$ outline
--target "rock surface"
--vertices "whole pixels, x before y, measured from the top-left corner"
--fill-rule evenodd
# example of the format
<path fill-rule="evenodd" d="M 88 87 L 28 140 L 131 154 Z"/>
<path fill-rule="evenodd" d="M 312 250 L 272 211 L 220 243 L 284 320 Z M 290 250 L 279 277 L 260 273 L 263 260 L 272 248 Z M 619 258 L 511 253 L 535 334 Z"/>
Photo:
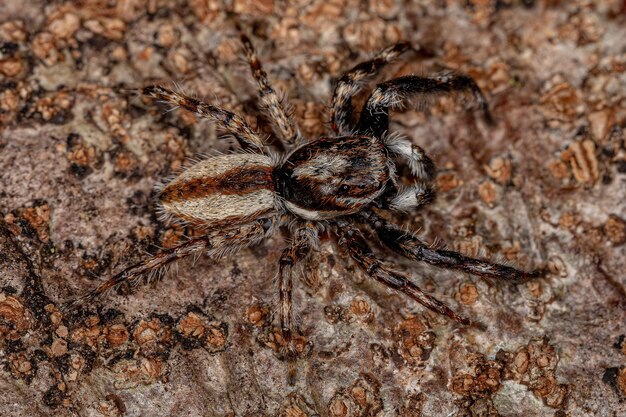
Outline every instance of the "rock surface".
<path fill-rule="evenodd" d="M 626 60 L 626 6 L 623 1 L 547 0 L 396 1 L 328 0 L 295 1 L 139 0 L 60 2 L 4 0 L 0 8 L 0 414 L 15 416 L 73 415 L 88 416 L 190 415 L 231 416 L 626 416 Z M 212 126 L 132 96 L 123 89 L 156 83 L 169 84 L 244 115 L 258 129 L 270 133 L 267 120 L 260 116 L 248 68 L 242 62 L 235 29 L 226 10 L 234 12 L 252 39 L 275 87 L 286 92 L 304 134 L 313 138 L 326 132 L 332 83 L 347 69 L 386 46 L 405 39 L 419 48 L 403 62 L 385 72 L 384 77 L 449 70 L 470 73 L 486 93 L 496 120 L 491 127 L 455 98 L 444 98 L 394 114 L 392 128 L 426 149 L 438 166 L 438 200 L 421 212 L 395 216 L 395 221 L 453 249 L 526 268 L 547 266 L 552 272 L 545 278 L 514 287 L 408 262 L 381 250 L 381 256 L 410 273 L 418 284 L 459 311 L 486 324 L 486 329 L 464 328 L 369 280 L 327 236 L 296 282 L 295 303 L 300 330 L 311 345 L 310 354 L 297 362 L 295 386 L 287 383 L 288 366 L 274 355 L 278 344 L 275 273 L 288 234 L 279 233 L 261 245 L 222 261 L 183 262 L 163 280 L 146 285 L 129 294 L 111 294 L 71 314 L 60 311 L 63 303 L 86 292 L 110 274 L 184 238 L 191 231 L 158 223 L 151 198 L 153 184 L 180 169 L 188 158 L 198 154 L 236 149 L 234 141 L 220 138 Z"/>

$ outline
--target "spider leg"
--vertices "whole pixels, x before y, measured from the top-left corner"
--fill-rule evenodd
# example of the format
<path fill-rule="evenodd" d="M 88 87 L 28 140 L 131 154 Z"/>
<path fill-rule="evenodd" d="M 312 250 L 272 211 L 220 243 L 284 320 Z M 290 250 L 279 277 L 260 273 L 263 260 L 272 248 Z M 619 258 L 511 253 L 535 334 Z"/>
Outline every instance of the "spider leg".
<path fill-rule="evenodd" d="M 278 277 L 280 289 L 280 297 L 279 301 L 280 315 L 280 324 L 283 342 L 281 356 L 289 362 L 289 378 L 291 384 L 295 377 L 294 361 L 298 354 L 293 338 L 292 292 L 293 286 L 292 278 L 295 265 L 306 258 L 311 248 L 318 241 L 317 230 L 310 224 L 298 229 L 290 246 L 283 251 L 279 261 L 279 266 Z"/>
<path fill-rule="evenodd" d="M 491 123 L 492 119 L 487 102 L 481 91 L 473 79 L 468 75 L 453 73 L 430 77 L 426 77 L 411 75 L 397 78 L 379 84 L 373 91 L 367 101 L 361 113 L 357 133 L 367 135 L 372 135 L 376 137 L 381 137 L 388 131 L 389 123 L 389 110 L 401 106 L 410 98 L 420 95 L 424 98 L 436 94 L 448 94 L 459 92 L 469 91 L 481 109 L 486 120 Z"/>
<path fill-rule="evenodd" d="M 402 42 L 385 49 L 380 52 L 372 59 L 357 65 L 343 75 L 338 81 L 334 91 L 331 103 L 331 119 L 333 131 L 337 134 L 349 134 L 353 132 L 355 127 L 352 118 L 353 113 L 352 104 L 352 97 L 359 93 L 363 88 L 365 83 L 376 75 L 383 67 L 392 62 L 403 53 L 410 49 L 410 44 Z"/>
<path fill-rule="evenodd" d="M 168 266 L 174 262 L 204 250 L 209 257 L 219 258 L 224 255 L 233 253 L 244 247 L 251 246 L 261 241 L 271 227 L 267 222 L 267 218 L 236 227 L 215 231 L 203 236 L 193 238 L 173 248 L 165 250 L 151 257 L 126 268 L 113 276 L 93 290 L 81 297 L 66 304 L 65 309 L 70 310 L 86 303 L 93 301 L 102 296 L 112 289 L 127 285 L 131 287 L 138 285 L 143 278 L 152 274 L 159 274 Z"/>
<path fill-rule="evenodd" d="M 411 234 L 403 231 L 395 225 L 391 224 L 381 217 L 370 211 L 360 213 L 359 217 L 371 226 L 376 232 L 381 242 L 394 251 L 408 258 L 418 261 L 422 261 L 438 267 L 458 270 L 487 278 L 492 278 L 515 283 L 521 283 L 545 275 L 546 271 L 542 269 L 528 272 L 519 270 L 509 266 L 494 263 L 465 256 L 453 251 L 430 248 L 427 244 Z"/>
<path fill-rule="evenodd" d="M 433 183 L 427 182 L 415 181 L 417 182 L 409 187 L 399 188 L 392 198 L 385 202 L 382 208 L 388 208 L 393 210 L 405 212 L 408 211 L 413 210 L 431 203 L 435 198 L 436 194 L 432 184 Z"/>
<path fill-rule="evenodd" d="M 414 144 L 404 137 L 396 135 L 388 135 L 384 140 L 386 148 L 394 154 L 401 157 L 407 161 L 410 169 L 416 180 L 424 182 L 431 182 L 435 179 L 436 171 L 435 166 L 432 160 L 420 146 Z"/>
<path fill-rule="evenodd" d="M 265 141 L 257 132 L 253 130 L 241 116 L 217 106 L 205 103 L 196 99 L 159 86 L 149 86 L 142 89 L 143 95 L 163 101 L 176 107 L 180 107 L 193 113 L 200 118 L 207 119 L 213 122 L 222 130 L 234 136 L 243 148 L 256 148 L 261 149 L 265 146 Z"/>
<path fill-rule="evenodd" d="M 413 184 L 408 187 L 399 186 L 390 187 L 383 200 L 382 208 L 400 211 L 409 211 L 431 203 L 435 199 L 436 193 L 433 183 L 435 176 L 435 165 L 431 159 L 422 148 L 412 143 L 407 139 L 398 135 L 392 134 L 384 137 L 383 139 L 386 149 L 392 154 L 403 159 L 407 162 L 413 176 Z"/>
<path fill-rule="evenodd" d="M 444 315 L 462 324 L 467 325 L 473 324 L 470 319 L 460 316 L 445 304 L 421 290 L 418 286 L 411 282 L 407 276 L 387 266 L 377 259 L 369 247 L 358 229 L 345 220 L 341 220 L 336 222 L 340 239 L 340 244 L 346 244 L 349 254 L 366 273 L 375 279 L 388 287 L 403 293 L 407 295 L 427 308 L 439 314 Z"/>
<path fill-rule="evenodd" d="M 267 77 L 267 73 L 263 69 L 251 41 L 246 35 L 241 32 L 241 40 L 247 60 L 258 87 L 258 93 L 261 106 L 269 113 L 269 118 L 272 123 L 275 133 L 288 145 L 293 145 L 301 140 L 301 134 L 298 127 L 289 110 L 289 106 L 285 106 L 284 102 L 285 98 L 280 97 L 271 85 Z"/>

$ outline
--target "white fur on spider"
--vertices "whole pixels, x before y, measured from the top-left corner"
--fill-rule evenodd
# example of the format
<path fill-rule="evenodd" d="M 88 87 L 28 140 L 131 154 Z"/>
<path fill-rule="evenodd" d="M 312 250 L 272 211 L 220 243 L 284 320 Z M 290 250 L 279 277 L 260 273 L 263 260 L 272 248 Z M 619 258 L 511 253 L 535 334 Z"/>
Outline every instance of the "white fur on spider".
<path fill-rule="evenodd" d="M 429 169 L 432 169 L 432 162 L 421 147 L 414 144 L 404 137 L 397 134 L 390 134 L 385 139 L 385 144 L 390 151 L 398 155 L 405 157 L 413 174 L 420 180 L 430 180 L 434 172 L 430 172 Z"/>
<path fill-rule="evenodd" d="M 399 211 L 408 211 L 412 209 L 415 209 L 427 202 L 431 190 L 420 185 L 416 185 L 414 186 L 400 190 L 390 203 L 390 208 Z"/>

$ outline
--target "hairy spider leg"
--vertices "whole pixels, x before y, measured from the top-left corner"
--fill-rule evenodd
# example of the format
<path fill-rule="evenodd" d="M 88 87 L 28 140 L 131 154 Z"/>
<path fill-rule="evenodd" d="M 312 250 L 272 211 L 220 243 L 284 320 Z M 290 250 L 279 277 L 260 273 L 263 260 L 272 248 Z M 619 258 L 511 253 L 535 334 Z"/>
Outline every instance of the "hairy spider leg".
<path fill-rule="evenodd" d="M 406 103 L 408 99 L 420 97 L 424 99 L 436 94 L 449 94 L 468 91 L 472 94 L 487 122 L 492 124 L 493 120 L 487 102 L 479 87 L 471 77 L 465 74 L 449 73 L 437 76 L 426 77 L 411 75 L 397 78 L 378 84 L 369 97 L 361 113 L 357 133 L 367 135 L 372 135 L 376 137 L 382 137 L 387 133 L 389 126 L 389 110 L 400 107 Z"/>
<path fill-rule="evenodd" d="M 462 271 L 486 278 L 492 278 L 513 283 L 522 283 L 534 278 L 545 276 L 546 270 L 541 269 L 528 272 L 519 270 L 509 266 L 494 263 L 465 256 L 457 252 L 431 248 L 412 234 L 402 230 L 371 211 L 361 212 L 358 217 L 371 226 L 375 231 L 383 244 L 397 253 L 413 260 L 425 262 L 438 267 Z"/>
<path fill-rule="evenodd" d="M 289 362 L 289 379 L 291 385 L 295 379 L 295 371 L 294 362 L 298 354 L 293 338 L 293 317 L 292 310 L 293 270 L 296 264 L 304 260 L 308 255 L 312 246 L 314 246 L 318 239 L 317 233 L 315 229 L 311 224 L 307 225 L 296 230 L 291 245 L 282 252 L 279 262 L 278 281 L 279 279 L 280 293 L 279 305 L 280 311 L 280 324 L 283 342 L 282 347 L 281 357 Z"/>
<path fill-rule="evenodd" d="M 193 113 L 198 117 L 209 120 L 215 123 L 218 128 L 234 136 L 243 148 L 255 148 L 262 149 L 265 145 L 264 139 L 253 129 L 248 124 L 242 117 L 234 113 L 214 105 L 208 104 L 194 98 L 173 91 L 160 86 L 149 86 L 142 89 L 142 94 L 146 96 L 166 102 L 176 107 L 180 107 Z"/>
<path fill-rule="evenodd" d="M 261 106 L 268 114 L 275 132 L 284 143 L 283 144 L 289 146 L 301 141 L 301 134 L 297 125 L 293 117 L 293 109 L 287 104 L 286 106 L 286 99 L 278 94 L 271 85 L 267 77 L 267 73 L 263 70 L 262 65 L 257 56 L 252 43 L 248 36 L 241 32 L 241 40 L 247 60 L 257 84 L 259 100 Z"/>
<path fill-rule="evenodd" d="M 433 297 L 423 291 L 416 285 L 405 275 L 387 266 L 377 259 L 362 236 L 360 230 L 350 224 L 348 221 L 342 220 L 336 222 L 340 240 L 340 244 L 345 244 L 349 254 L 368 275 L 390 288 L 403 293 L 407 295 L 427 308 L 439 314 L 444 315 L 462 324 L 467 325 L 475 324 L 470 319 L 460 316 L 445 304 Z"/>
<path fill-rule="evenodd" d="M 331 104 L 331 121 L 333 131 L 337 134 L 350 134 L 354 132 L 355 128 L 353 117 L 352 98 L 362 90 L 365 86 L 366 82 L 375 77 L 386 65 L 395 61 L 398 57 L 411 48 L 410 43 L 402 42 L 396 44 L 381 51 L 372 59 L 368 61 L 360 63 L 342 75 L 339 79 L 333 93 Z"/>
<path fill-rule="evenodd" d="M 386 204 L 385 208 L 389 208 L 400 211 L 408 211 L 431 203 L 435 198 L 436 194 L 433 183 L 436 171 L 434 163 L 421 147 L 412 143 L 407 139 L 398 135 L 387 135 L 384 140 L 386 148 L 393 154 L 406 160 L 414 177 L 414 183 L 409 187 L 400 187 L 400 189 L 393 193 L 392 197 Z"/>
<path fill-rule="evenodd" d="M 66 309 L 72 309 L 87 302 L 92 301 L 102 296 L 111 290 L 123 286 L 135 287 L 145 278 L 155 274 L 160 274 L 164 272 L 166 267 L 174 262 L 205 250 L 208 256 L 218 259 L 222 256 L 236 252 L 241 249 L 259 243 L 265 236 L 269 228 L 267 218 L 231 228 L 214 231 L 206 235 L 192 238 L 184 243 L 156 254 L 123 270 L 109 279 L 87 294 L 67 304 Z"/>

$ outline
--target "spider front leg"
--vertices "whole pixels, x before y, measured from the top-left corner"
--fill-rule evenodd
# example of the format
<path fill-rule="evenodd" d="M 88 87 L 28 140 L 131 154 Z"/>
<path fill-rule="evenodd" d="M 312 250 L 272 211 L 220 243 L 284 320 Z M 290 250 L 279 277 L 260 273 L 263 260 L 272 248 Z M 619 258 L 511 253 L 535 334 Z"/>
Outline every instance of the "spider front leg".
<path fill-rule="evenodd" d="M 289 371 L 289 379 L 291 385 L 295 378 L 295 371 L 294 362 L 298 355 L 303 349 L 298 348 L 293 337 L 292 291 L 293 287 L 293 270 L 296 264 L 305 259 L 309 253 L 311 246 L 314 246 L 318 240 L 317 231 L 310 223 L 305 226 L 300 228 L 296 232 L 290 247 L 284 250 L 280 258 L 278 276 L 280 291 L 279 307 L 280 309 L 280 324 L 282 337 L 281 358 L 288 361 Z"/>
<path fill-rule="evenodd" d="M 380 240 L 388 247 L 394 251 L 408 258 L 418 261 L 422 261 L 438 267 L 463 271 L 474 275 L 516 283 L 520 283 L 545 275 L 546 271 L 542 269 L 528 272 L 519 270 L 509 266 L 494 263 L 465 256 L 453 251 L 443 250 L 430 248 L 416 237 L 391 224 L 381 217 L 370 211 L 361 213 L 357 216 L 371 226 L 376 232 Z"/>
<path fill-rule="evenodd" d="M 439 314 L 444 315 L 462 324 L 467 325 L 473 324 L 471 320 L 459 315 L 442 302 L 424 292 L 417 286 L 411 282 L 407 276 L 385 265 L 375 257 L 359 230 L 353 226 L 348 221 L 342 220 L 337 222 L 340 244 L 346 244 L 349 254 L 366 273 L 375 279 L 388 287 L 403 293 L 407 295 L 427 308 Z"/>
<path fill-rule="evenodd" d="M 401 107 L 410 98 L 422 95 L 424 99 L 433 94 L 448 94 L 467 91 L 471 93 L 482 111 L 486 120 L 491 124 L 493 120 L 486 99 L 473 79 L 468 75 L 454 73 L 430 77 L 424 77 L 411 75 L 401 77 L 379 84 L 371 94 L 361 113 L 357 133 L 370 136 L 381 137 L 389 130 L 389 110 Z"/>
<path fill-rule="evenodd" d="M 433 183 L 435 176 L 435 166 L 432 160 L 421 147 L 413 144 L 408 140 L 401 136 L 392 134 L 384 137 L 384 143 L 387 150 L 392 154 L 403 159 L 407 162 L 412 174 L 414 178 L 412 186 L 395 188 L 388 193 L 382 207 L 400 211 L 409 211 L 431 203 L 435 199 L 436 193 Z"/>
<path fill-rule="evenodd" d="M 253 148 L 262 149 L 265 145 L 264 139 L 255 131 L 254 131 L 242 117 L 234 113 L 216 106 L 202 102 L 196 99 L 173 91 L 159 86 L 148 86 L 141 90 L 143 95 L 163 101 L 176 107 L 180 107 L 193 113 L 200 118 L 207 119 L 213 122 L 222 130 L 234 136 L 243 148 Z"/>
<path fill-rule="evenodd" d="M 364 88 L 366 82 L 379 73 L 385 66 L 394 61 L 405 52 L 410 49 L 410 43 L 402 42 L 383 50 L 370 60 L 357 65 L 343 75 L 338 81 L 334 91 L 331 103 L 331 121 L 333 131 L 337 134 L 349 134 L 354 132 L 355 127 L 352 119 L 353 113 L 352 102 L 352 98 Z"/>
<path fill-rule="evenodd" d="M 292 145 L 298 142 L 302 139 L 299 129 L 293 118 L 291 109 L 283 104 L 285 99 L 279 96 L 271 85 L 267 77 L 267 73 L 263 69 L 250 40 L 245 34 L 241 33 L 241 40 L 247 60 L 253 75 L 257 83 L 259 99 L 261 107 L 267 111 L 275 132 L 287 145 Z"/>
<path fill-rule="evenodd" d="M 192 238 L 186 242 L 173 248 L 163 251 L 145 260 L 128 267 L 112 277 L 87 294 L 67 304 L 64 309 L 72 309 L 85 303 L 93 301 L 102 296 L 112 289 L 124 286 L 134 287 L 143 279 L 152 275 L 164 272 L 166 267 L 174 262 L 205 250 L 207 256 L 217 258 L 237 251 L 242 248 L 254 245 L 262 240 L 273 224 L 274 219 L 265 219 L 246 224 L 218 231 L 214 231 L 209 234 L 203 236 Z"/>

